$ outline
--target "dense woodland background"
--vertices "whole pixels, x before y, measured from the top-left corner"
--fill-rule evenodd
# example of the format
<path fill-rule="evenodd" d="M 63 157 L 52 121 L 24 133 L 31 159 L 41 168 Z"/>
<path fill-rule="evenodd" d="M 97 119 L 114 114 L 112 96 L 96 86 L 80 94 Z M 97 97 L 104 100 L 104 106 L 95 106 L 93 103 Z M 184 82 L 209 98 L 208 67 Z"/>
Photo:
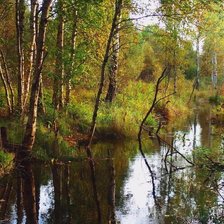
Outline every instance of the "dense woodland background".
<path fill-rule="evenodd" d="M 190 104 L 194 99 L 195 94 L 215 102 L 221 106 L 218 119 L 222 120 L 222 89 L 224 69 L 224 55 L 223 46 L 224 24 L 223 1 L 215 1 L 198 0 L 190 1 L 175 1 L 169 0 L 159 1 L 157 10 L 150 13 L 150 0 L 146 6 L 140 3 L 127 0 L 60 0 L 56 1 L 48 0 L 41 1 L 33 0 L 29 1 L 23 0 L 0 0 L 0 74 L 1 78 L 0 99 L 1 125 L 8 128 L 10 142 L 20 144 L 24 151 L 31 151 L 36 138 L 37 145 L 40 147 L 53 144 L 53 139 L 57 138 L 60 148 L 73 146 L 80 140 L 85 139 L 89 146 L 94 136 L 99 138 L 136 137 L 139 127 L 154 98 L 156 82 L 163 72 L 165 73 L 158 90 L 159 101 L 144 121 L 144 125 L 147 130 L 157 129 L 158 125 L 169 120 L 173 122 L 176 118 L 191 112 Z M 146 25 L 140 22 L 142 18 L 156 18 L 160 21 L 160 25 Z M 53 152 L 55 156 L 63 152 Z"/>
<path fill-rule="evenodd" d="M 175 223 L 223 223 L 223 198 L 224 138 L 223 134 L 224 114 L 224 4 L 222 0 L 141 0 L 0 0 L 0 222 L 53 223 L 123 223 L 127 220 L 139 223 Z"/>

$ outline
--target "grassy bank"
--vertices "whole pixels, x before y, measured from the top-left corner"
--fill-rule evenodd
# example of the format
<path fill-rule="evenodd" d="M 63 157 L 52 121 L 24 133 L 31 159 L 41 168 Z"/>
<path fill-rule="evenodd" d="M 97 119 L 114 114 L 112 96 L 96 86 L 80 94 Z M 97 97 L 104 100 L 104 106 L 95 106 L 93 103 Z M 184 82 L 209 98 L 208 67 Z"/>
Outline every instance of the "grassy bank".
<path fill-rule="evenodd" d="M 91 122 L 95 99 L 95 89 L 82 88 L 80 87 L 73 91 L 70 104 L 64 110 L 59 112 L 55 111 L 51 102 L 52 94 L 51 90 L 45 90 L 44 95 L 44 101 L 46 109 L 46 113 L 39 116 L 36 142 L 34 150 L 34 155 L 42 159 L 47 158 L 58 157 L 68 154 L 73 154 L 78 143 L 86 139 Z M 141 81 L 129 81 L 125 87 L 118 90 L 115 100 L 112 104 L 107 103 L 102 99 L 98 115 L 96 133 L 95 135 L 96 139 L 103 139 L 126 138 L 135 139 L 139 129 L 139 125 L 151 105 L 154 95 L 155 83 L 145 83 Z M 192 113 L 191 106 L 188 102 L 190 94 L 192 90 L 192 81 L 188 81 L 183 78 L 178 78 L 177 89 L 177 93 L 173 94 L 158 103 L 155 109 L 146 122 L 147 128 L 157 128 L 159 121 L 162 119 L 173 124 L 175 123 L 178 117 L 185 117 Z M 26 118 L 20 119 L 17 117 L 10 118 L 2 117 L 0 120 L 0 125 L 8 127 L 9 141 L 13 143 L 21 144 L 25 128 Z M 158 99 L 173 92 L 173 86 L 164 82 L 159 93 Z M 2 100 L 1 107 L 1 111 L 5 111 L 6 104 Z M 58 147 L 61 153 L 56 152 Z"/>

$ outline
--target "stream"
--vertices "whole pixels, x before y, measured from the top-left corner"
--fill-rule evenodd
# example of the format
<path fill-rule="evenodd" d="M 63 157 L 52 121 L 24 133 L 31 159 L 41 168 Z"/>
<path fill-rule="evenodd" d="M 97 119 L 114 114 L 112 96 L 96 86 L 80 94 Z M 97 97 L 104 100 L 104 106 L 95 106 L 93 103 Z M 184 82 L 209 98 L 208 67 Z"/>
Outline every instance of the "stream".
<path fill-rule="evenodd" d="M 223 147 L 223 142 L 221 134 L 217 134 L 213 125 L 211 125 L 209 108 L 196 108 L 193 115 L 184 119 L 178 117 L 179 124 L 168 128 L 166 133 L 161 136 L 165 141 L 160 141 L 156 138 L 150 139 L 145 134 L 142 140 L 142 149 L 150 166 L 153 178 L 139 150 L 138 141 L 115 141 L 99 142 L 93 146 L 93 154 L 95 163 L 94 174 L 91 170 L 83 148 L 79 149 L 80 158 L 66 164 L 59 163 L 43 164 L 37 163 L 29 164 L 29 168 L 22 173 L 16 170 L 11 174 L 0 180 L 0 223 L 33 223 L 32 218 L 38 216 L 38 223 L 73 224 L 90 224 L 101 223 L 141 224 L 198 223 L 224 223 L 224 211 L 223 207 L 224 193 L 224 173 L 218 171 L 198 168 L 187 162 L 185 158 L 193 162 L 192 151 L 200 147 Z M 173 146 L 177 151 L 172 150 L 169 145 Z"/>

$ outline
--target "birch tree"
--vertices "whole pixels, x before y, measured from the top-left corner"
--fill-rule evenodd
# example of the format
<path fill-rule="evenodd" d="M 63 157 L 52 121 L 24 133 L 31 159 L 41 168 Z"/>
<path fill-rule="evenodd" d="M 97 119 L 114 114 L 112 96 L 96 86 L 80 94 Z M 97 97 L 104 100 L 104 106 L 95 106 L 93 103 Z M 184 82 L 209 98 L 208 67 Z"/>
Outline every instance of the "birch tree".
<path fill-rule="evenodd" d="M 0 50 L 0 74 L 5 91 L 6 99 L 7 101 L 8 111 L 10 115 L 14 112 L 14 91 L 12 85 L 11 79 L 8 68 L 6 62 L 4 54 L 2 50 Z"/>
<path fill-rule="evenodd" d="M 76 48 L 77 36 L 77 32 L 78 14 L 77 4 L 76 0 L 73 4 L 72 9 L 73 20 L 72 23 L 72 32 L 70 45 L 70 51 L 69 64 L 68 71 L 67 71 L 65 79 L 66 79 L 66 91 L 65 104 L 67 105 L 70 101 L 71 87 L 72 89 L 71 82 L 72 76 L 74 69 L 74 64 Z"/>
<path fill-rule="evenodd" d="M 18 98 L 18 103 L 17 101 L 18 106 L 18 110 L 21 112 L 23 111 L 24 97 L 24 80 L 25 72 L 24 63 L 25 59 L 24 52 L 24 25 L 25 5 L 25 1 L 23 0 L 16 0 L 16 31 L 17 43 L 17 47 L 18 67 L 18 94 L 17 92 Z"/>
<path fill-rule="evenodd" d="M 31 81 L 34 64 L 36 55 L 36 48 L 37 32 L 38 26 L 37 28 L 38 22 L 38 16 L 39 4 L 37 0 L 31 0 L 30 3 L 31 3 L 30 16 L 30 33 L 31 37 L 30 39 L 29 60 L 27 72 L 27 77 L 26 82 L 24 88 L 25 88 L 24 93 L 24 108 L 26 107 L 27 101 L 29 96 L 30 90 Z"/>
<path fill-rule="evenodd" d="M 119 36 L 120 29 L 121 15 L 121 11 L 120 11 L 117 17 L 117 21 L 116 21 L 114 34 L 112 44 L 112 54 L 110 58 L 109 71 L 109 84 L 106 96 L 105 101 L 110 102 L 112 102 L 115 96 L 117 87 L 117 77 L 119 62 L 118 64 L 119 57 L 120 39 L 120 34 Z"/>
<path fill-rule="evenodd" d="M 25 154 L 25 155 L 30 153 L 32 149 L 35 139 L 36 134 L 37 116 L 38 102 L 39 96 L 40 86 L 42 75 L 42 71 L 44 60 L 46 55 L 45 48 L 45 44 L 47 25 L 49 14 L 50 8 L 52 1 L 53 0 L 44 0 L 42 4 L 41 11 L 41 17 L 39 22 L 39 26 L 37 40 L 35 64 L 33 74 L 33 80 L 32 84 L 30 100 L 29 107 L 29 114 L 24 137 L 22 145 L 23 145 L 23 150 Z"/>

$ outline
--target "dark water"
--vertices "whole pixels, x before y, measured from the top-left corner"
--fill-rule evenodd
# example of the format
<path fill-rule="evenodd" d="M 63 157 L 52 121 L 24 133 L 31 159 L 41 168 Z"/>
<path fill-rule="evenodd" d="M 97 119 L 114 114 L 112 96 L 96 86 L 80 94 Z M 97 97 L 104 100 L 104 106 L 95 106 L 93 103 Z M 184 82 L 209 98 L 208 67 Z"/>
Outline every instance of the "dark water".
<path fill-rule="evenodd" d="M 34 223 L 33 218 L 38 216 L 38 223 L 92 224 L 99 223 L 99 215 L 103 223 L 139 224 L 158 223 L 224 223 L 223 199 L 224 195 L 224 176 L 222 172 L 193 167 L 180 155 L 163 142 L 159 143 L 158 139 L 150 140 L 145 135 L 142 142 L 144 152 L 153 174 L 154 188 L 152 182 L 152 177 L 138 148 L 138 142 L 134 141 L 118 142 L 102 142 L 93 146 L 93 155 L 95 159 L 95 169 L 91 169 L 83 148 L 78 151 L 79 158 L 75 161 L 64 164 L 52 162 L 51 164 L 33 164 L 27 169 L 22 172 L 17 172 L 4 178 L 0 182 L 1 210 L 0 217 L 1 223 Z M 222 134 L 217 134 L 209 119 L 210 111 L 202 109 L 191 117 L 184 119 L 178 118 L 182 124 L 168 129 L 162 137 L 169 145 L 173 145 L 177 150 L 189 160 L 193 161 L 192 151 L 196 146 L 215 147 L 222 147 Z M 163 160 L 167 157 L 166 162 Z"/>

